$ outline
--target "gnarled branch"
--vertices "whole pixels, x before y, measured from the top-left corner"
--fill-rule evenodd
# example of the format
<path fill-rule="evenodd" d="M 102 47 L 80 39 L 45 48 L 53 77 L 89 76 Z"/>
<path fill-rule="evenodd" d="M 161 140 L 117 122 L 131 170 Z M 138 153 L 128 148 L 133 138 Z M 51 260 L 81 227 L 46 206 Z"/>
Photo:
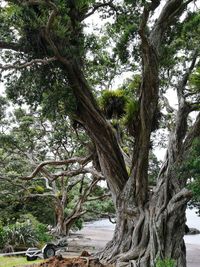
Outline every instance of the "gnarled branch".
<path fill-rule="evenodd" d="M 34 59 L 28 62 L 19 64 L 20 63 L 16 62 L 12 64 L 8 64 L 4 65 L 0 64 L 0 69 L 2 69 L 4 71 L 14 69 L 18 70 L 33 66 L 33 65 L 37 64 L 38 65 L 45 65 L 50 63 L 51 62 L 56 61 L 56 57 L 50 57 L 52 58 L 38 59 Z"/>
<path fill-rule="evenodd" d="M 62 166 L 68 164 L 78 163 L 82 165 L 84 165 L 90 161 L 91 155 L 88 156 L 84 158 L 79 157 L 75 157 L 65 160 L 56 161 L 56 160 L 45 161 L 39 164 L 35 169 L 29 176 L 24 177 L 20 178 L 26 180 L 31 180 L 33 178 L 41 171 L 45 172 L 44 171 L 44 167 L 48 165 L 53 166 Z M 56 178 L 67 174 L 68 173 L 80 170 L 79 168 L 78 170 L 74 170 L 66 172 L 63 172 L 59 174 L 55 175 L 52 175 L 50 176 Z"/>
<path fill-rule="evenodd" d="M 83 20 L 92 15 L 100 8 L 104 7 L 108 7 L 106 6 L 113 8 L 111 9 L 115 9 L 114 4 L 113 6 L 113 1 L 115 0 L 110 0 L 109 2 L 105 2 L 105 1 L 102 3 L 97 3 L 93 6 L 92 10 L 87 13 L 83 18 Z"/>

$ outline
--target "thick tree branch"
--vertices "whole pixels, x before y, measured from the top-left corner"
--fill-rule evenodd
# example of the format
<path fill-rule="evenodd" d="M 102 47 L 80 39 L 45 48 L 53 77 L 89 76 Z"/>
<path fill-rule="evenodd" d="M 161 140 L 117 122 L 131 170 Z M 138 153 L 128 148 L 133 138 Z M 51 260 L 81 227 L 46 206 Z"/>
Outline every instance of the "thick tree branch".
<path fill-rule="evenodd" d="M 106 195 L 102 195 L 97 197 L 87 199 L 86 202 L 96 201 L 97 200 L 101 200 L 111 197 L 111 194 L 104 194 Z"/>
<path fill-rule="evenodd" d="M 188 4 L 192 2 L 193 0 L 184 1 L 182 0 L 168 0 L 170 1 L 166 1 L 166 3 L 162 10 L 162 11 L 159 17 L 156 21 L 154 26 L 151 32 L 150 37 L 151 42 L 156 49 L 159 50 L 159 47 L 162 40 L 163 35 L 169 25 L 171 25 L 175 20 L 175 18 L 181 15 Z"/>
<path fill-rule="evenodd" d="M 192 196 L 192 192 L 187 189 L 183 188 L 185 189 L 183 189 L 175 195 L 172 198 L 169 202 L 167 208 L 168 215 L 169 215 L 174 212 L 178 209 L 183 205 L 187 203 L 188 201 Z"/>
<path fill-rule="evenodd" d="M 180 154 L 185 155 L 186 155 L 191 147 L 192 145 L 193 140 L 198 137 L 200 137 L 200 111 L 197 116 L 196 120 L 193 126 L 192 126 L 185 139 L 182 147 L 182 153 Z"/>
<path fill-rule="evenodd" d="M 53 160 L 49 161 L 45 161 L 39 164 L 35 169 L 29 176 L 23 177 L 22 178 L 22 179 L 29 180 L 33 178 L 41 171 L 45 172 L 44 171 L 44 167 L 48 165 L 53 166 L 62 166 L 67 164 L 71 164 L 78 163 L 82 165 L 84 165 L 90 161 L 91 157 L 91 155 L 88 156 L 84 158 L 79 157 L 69 158 L 71 159 L 57 161 Z M 76 170 L 72 170 L 74 171 L 64 172 L 57 174 L 56 177 L 59 177 L 64 175 L 68 173 L 78 171 Z M 55 176 L 53 175 L 52 175 L 50 176 L 55 178 Z M 81 170 L 80 168 L 79 171 Z"/>
<path fill-rule="evenodd" d="M 165 107 L 168 113 L 174 113 L 176 111 L 169 103 L 169 99 L 168 101 L 167 97 L 162 94 L 161 95 L 161 99 L 163 100 L 164 104 Z"/>
<path fill-rule="evenodd" d="M 186 86 L 190 75 L 195 66 L 198 54 L 198 51 L 195 51 L 192 58 L 189 68 L 188 68 L 183 76 L 183 78 L 178 82 L 177 89 L 178 103 L 179 105 L 176 118 L 175 138 L 176 142 L 176 150 L 178 154 L 181 150 L 182 143 L 184 139 L 187 132 L 188 124 L 188 116 L 191 111 L 192 111 L 192 107 L 187 103 L 184 92 Z"/>
<path fill-rule="evenodd" d="M 33 66 L 34 65 L 46 65 L 54 61 L 56 61 L 56 57 L 51 57 L 53 58 L 39 59 L 34 59 L 28 62 L 24 63 L 20 63 L 20 65 L 18 62 L 12 63 L 14 64 L 10 64 L 4 65 L 0 64 L 0 69 L 2 69 L 4 71 L 14 69 L 18 70 Z"/>
<path fill-rule="evenodd" d="M 191 74 L 194 68 L 195 67 L 199 52 L 197 51 L 199 50 L 195 50 L 192 56 L 192 59 L 189 67 L 185 72 L 185 74 L 184 74 L 182 79 L 179 82 L 177 88 L 176 86 L 177 90 L 177 94 L 179 103 L 180 106 L 182 102 L 185 101 L 185 97 L 184 92 L 185 87 L 187 84 L 189 77 Z"/>
<path fill-rule="evenodd" d="M 112 224 L 116 224 L 116 220 L 113 220 L 113 218 L 117 215 L 115 214 L 102 213 L 94 210 L 87 209 L 87 212 L 93 213 L 101 216 L 101 218 L 105 217 L 103 218 L 108 218 L 109 220 Z"/>
<path fill-rule="evenodd" d="M 4 50 L 2 49 L 8 50 L 12 50 L 18 52 L 25 52 L 25 53 L 29 51 L 21 44 L 12 42 L 8 43 L 3 41 L 0 41 L 0 50 Z"/>

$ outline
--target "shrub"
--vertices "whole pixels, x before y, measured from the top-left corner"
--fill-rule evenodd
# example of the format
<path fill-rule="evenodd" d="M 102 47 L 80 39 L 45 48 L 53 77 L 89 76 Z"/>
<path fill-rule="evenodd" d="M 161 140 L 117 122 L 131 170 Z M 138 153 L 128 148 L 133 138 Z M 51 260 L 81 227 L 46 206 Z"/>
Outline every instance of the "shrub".
<path fill-rule="evenodd" d="M 0 222 L 0 248 L 3 248 L 6 240 L 6 233 L 4 228 Z"/>
<path fill-rule="evenodd" d="M 14 247 L 22 247 L 33 246 L 37 245 L 37 241 L 35 232 L 31 224 L 26 222 L 25 223 L 21 223 L 17 222 L 15 224 L 6 226 L 4 228 L 5 233 L 6 243 L 13 246 Z"/>
<path fill-rule="evenodd" d="M 41 244 L 45 243 L 51 240 L 52 236 L 48 233 L 47 225 L 38 222 L 33 216 L 27 215 L 20 219 L 22 220 L 16 222 L 16 223 L 11 225 L 3 226 L 0 223 L 0 247 L 3 248 L 8 244 L 13 246 L 15 248 L 27 247 L 32 246 L 37 246 Z"/>
<path fill-rule="evenodd" d="M 157 267 L 174 267 L 175 265 L 175 261 L 172 259 L 162 259 L 164 260 L 159 259 L 158 261 L 157 259 L 156 266 Z"/>
<path fill-rule="evenodd" d="M 47 225 L 40 223 L 38 223 L 35 227 L 36 236 L 39 243 L 44 244 L 42 243 L 46 243 L 52 240 L 52 235 L 49 234 Z"/>

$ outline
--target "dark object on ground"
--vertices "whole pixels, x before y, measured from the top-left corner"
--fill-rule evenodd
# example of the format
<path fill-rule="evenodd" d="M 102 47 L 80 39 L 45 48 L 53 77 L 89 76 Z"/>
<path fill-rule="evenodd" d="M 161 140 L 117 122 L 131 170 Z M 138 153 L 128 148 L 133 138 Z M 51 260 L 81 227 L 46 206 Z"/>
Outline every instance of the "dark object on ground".
<path fill-rule="evenodd" d="M 85 250 L 83 251 L 82 252 L 80 256 L 83 257 L 90 257 L 92 255 L 90 254 L 86 251 Z"/>
<path fill-rule="evenodd" d="M 185 234 L 188 234 L 190 230 L 188 226 L 185 224 Z"/>
<path fill-rule="evenodd" d="M 188 235 L 193 235 L 200 234 L 200 231 L 198 229 L 194 228 L 189 228 L 189 231 L 185 234 Z"/>
<path fill-rule="evenodd" d="M 12 245 L 8 244 L 6 244 L 2 251 L 4 253 L 10 253 L 14 252 L 14 249 Z"/>

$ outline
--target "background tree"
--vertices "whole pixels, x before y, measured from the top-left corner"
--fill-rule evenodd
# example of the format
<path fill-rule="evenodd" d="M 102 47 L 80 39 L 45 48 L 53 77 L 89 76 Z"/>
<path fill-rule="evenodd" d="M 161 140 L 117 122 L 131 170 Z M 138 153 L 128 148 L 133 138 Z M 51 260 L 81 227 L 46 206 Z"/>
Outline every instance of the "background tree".
<path fill-rule="evenodd" d="M 45 119 L 39 111 L 32 114 L 20 108 L 12 111 L 7 121 L 8 128 L 0 134 L 1 154 L 1 204 L 2 208 L 1 217 L 4 223 L 13 223 L 24 213 L 30 212 L 35 215 L 41 221 L 55 226 L 54 233 L 59 236 L 62 235 L 68 235 L 71 228 L 77 220 L 88 211 L 83 206 L 86 201 L 94 201 L 98 199 L 103 199 L 110 196 L 104 189 L 98 196 L 88 199 L 91 193 L 103 176 L 92 168 L 92 156 L 82 157 L 87 150 L 87 143 L 83 133 L 79 132 L 79 138 L 83 143 L 77 144 L 77 135 L 70 128 L 69 121 L 66 117 L 64 120 L 60 117 L 58 122 L 52 122 Z M 93 174 L 87 177 L 87 173 Z M 42 200 L 43 205 L 39 204 Z M 91 167 L 86 165 L 90 163 Z"/>
<path fill-rule="evenodd" d="M 113 238 L 99 256 L 106 261 L 115 262 L 120 266 L 131 265 L 146 267 L 155 265 L 158 259 L 173 258 L 176 267 L 186 266 L 185 253 L 185 247 L 183 238 L 185 226 L 185 211 L 187 203 L 191 196 L 191 192 L 185 188 L 187 179 L 180 179 L 176 168 L 181 165 L 194 139 L 199 136 L 200 123 L 198 90 L 194 93 L 188 82 L 190 76 L 197 66 L 199 58 L 199 37 L 196 33 L 199 29 L 199 10 L 195 7 L 191 9 L 192 0 L 169 0 L 161 6 L 161 1 L 128 1 L 120 2 L 112 0 L 99 2 L 90 0 L 82 1 L 11 1 L 6 1 L 9 5 L 1 9 L 1 38 L 0 46 L 2 50 L 3 70 L 10 70 L 8 74 L 7 91 L 9 97 L 19 102 L 26 102 L 36 109 L 39 104 L 43 107 L 54 112 L 68 112 L 73 120 L 84 128 L 94 145 L 97 156 L 96 165 L 107 180 L 116 209 L 117 223 Z M 98 54 L 96 64 L 113 68 L 109 63 L 117 62 L 117 68 L 128 69 L 140 74 L 141 80 L 135 94 L 137 105 L 129 125 L 132 130 L 129 134 L 133 140 L 130 171 L 127 171 L 124 155 L 113 127 L 106 119 L 97 102 L 98 88 L 94 86 L 94 82 L 99 80 L 98 72 L 100 68 L 89 69 L 89 62 L 93 62 L 97 47 L 88 44 L 88 34 L 84 32 L 86 19 L 97 11 L 103 11 L 101 18 L 109 17 L 114 20 L 108 25 L 107 31 L 111 34 L 110 42 L 114 48 L 102 62 Z M 157 183 L 150 192 L 148 185 L 149 153 L 152 146 L 151 134 L 159 126 L 158 121 L 160 116 L 159 105 L 164 105 L 166 111 L 171 119 L 169 139 L 166 156 L 157 178 Z M 176 89 L 178 102 L 175 112 L 166 100 L 165 93 L 170 88 Z M 194 110 L 198 111 L 195 121 L 189 125 L 189 114 Z M 156 15 L 159 7 L 161 11 Z M 112 71 L 107 73 L 116 73 Z"/>

